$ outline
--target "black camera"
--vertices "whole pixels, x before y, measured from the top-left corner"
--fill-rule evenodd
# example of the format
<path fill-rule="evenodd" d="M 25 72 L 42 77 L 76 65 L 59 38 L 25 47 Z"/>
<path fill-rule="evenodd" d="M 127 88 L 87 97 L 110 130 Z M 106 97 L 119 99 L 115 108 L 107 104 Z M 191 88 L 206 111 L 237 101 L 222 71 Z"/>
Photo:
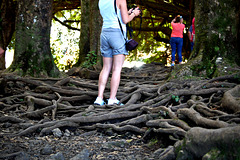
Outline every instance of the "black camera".
<path fill-rule="evenodd" d="M 134 9 L 138 7 L 139 6 L 135 5 L 131 8 L 133 8 L 132 13 Z M 141 13 L 139 14 L 142 15 L 142 11 L 139 7 L 138 10 L 140 10 Z"/>
<path fill-rule="evenodd" d="M 139 6 L 135 5 L 131 8 L 133 8 L 133 10 Z M 137 9 L 141 11 L 141 9 L 139 8 Z"/>

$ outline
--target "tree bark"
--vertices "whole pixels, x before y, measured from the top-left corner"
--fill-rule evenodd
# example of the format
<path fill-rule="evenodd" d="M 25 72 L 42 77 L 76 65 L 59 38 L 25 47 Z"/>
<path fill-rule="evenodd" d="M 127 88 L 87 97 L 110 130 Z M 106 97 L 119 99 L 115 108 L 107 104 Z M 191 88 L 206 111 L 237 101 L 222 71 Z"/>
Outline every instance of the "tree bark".
<path fill-rule="evenodd" d="M 90 51 L 94 51 L 96 55 L 100 56 L 100 37 L 102 25 L 102 17 L 101 17 L 98 5 L 98 0 L 90 0 L 91 4 L 90 2 L 91 9 L 90 10 L 91 15 L 90 26 Z"/>
<path fill-rule="evenodd" d="M 19 72 L 24 75 L 29 75 L 38 77 L 43 76 L 51 76 L 55 77 L 59 75 L 59 71 L 54 63 L 50 48 L 50 33 L 52 14 L 52 8 L 53 0 L 44 1 L 46 0 L 33 1 L 35 0 L 19 0 L 18 3 L 18 8 L 16 24 L 16 38 L 15 55 L 13 63 L 10 67 L 10 71 L 14 71 Z"/>
<path fill-rule="evenodd" d="M 236 126 L 232 127 L 228 127 L 219 129 L 207 129 L 196 127 L 189 130 L 185 138 L 185 140 L 180 143 L 175 145 L 176 150 L 178 150 L 178 158 L 179 160 L 184 159 L 198 159 L 213 149 L 218 149 L 223 153 L 225 153 L 225 155 L 233 156 L 234 157 L 229 157 L 226 159 L 235 159 L 233 153 L 237 153 L 236 152 L 239 148 L 239 143 L 238 139 L 240 138 L 239 129 L 240 131 L 240 126 Z M 218 159 L 219 157 L 215 158 Z"/>
<path fill-rule="evenodd" d="M 15 30 L 15 25 L 16 9 L 16 1 L 10 0 L 1 0 L 0 3 L 0 47 L 4 50 L 6 51 L 6 49 L 12 38 L 13 34 Z M 5 52 L 4 54 L 0 59 L 0 70 L 5 69 Z"/>
<path fill-rule="evenodd" d="M 205 69 L 207 76 L 212 77 L 217 73 L 219 68 L 217 67 L 216 60 L 219 57 L 230 60 L 233 63 L 240 63 L 238 58 L 240 54 L 237 48 L 239 41 L 238 43 L 237 37 L 239 29 L 239 18 L 235 18 L 239 13 L 239 6 L 237 1 L 233 0 L 229 1 L 225 0 L 221 0 L 213 1 L 209 0 L 205 1 L 197 0 L 195 2 L 195 19 L 196 17 L 195 24 L 196 32 L 195 49 L 191 57 L 202 56 L 202 63 L 194 68 L 199 72 Z"/>
<path fill-rule="evenodd" d="M 90 0 L 81 0 L 81 30 L 80 34 L 79 53 L 79 59 L 77 63 L 77 65 L 79 65 L 85 61 L 85 58 L 90 50 L 90 25 L 89 21 L 90 17 Z"/>
<path fill-rule="evenodd" d="M 100 62 L 100 37 L 102 21 L 102 18 L 101 18 L 98 6 L 98 1 L 96 0 L 87 0 L 81 2 L 81 25 L 80 44 L 79 43 L 80 48 L 79 59 L 76 65 L 78 66 L 82 64 L 86 59 L 87 55 L 91 53 L 88 52 L 91 52 L 98 56 L 98 62 Z"/>
<path fill-rule="evenodd" d="M 237 34 L 237 42 L 240 42 L 240 1 L 237 1 L 237 11 L 238 9 L 237 17 L 238 21 L 237 19 L 237 29 L 238 27 Z M 238 51 L 239 54 L 237 55 L 236 60 L 239 66 L 240 64 L 240 45 L 237 45 Z"/>

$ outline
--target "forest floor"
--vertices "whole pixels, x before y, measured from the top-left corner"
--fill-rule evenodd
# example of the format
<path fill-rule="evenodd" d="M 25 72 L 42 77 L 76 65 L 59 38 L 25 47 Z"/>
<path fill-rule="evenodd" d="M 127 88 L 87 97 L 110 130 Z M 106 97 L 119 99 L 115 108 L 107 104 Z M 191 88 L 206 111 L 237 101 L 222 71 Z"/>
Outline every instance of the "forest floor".
<path fill-rule="evenodd" d="M 94 159 L 98 160 L 102 159 L 117 160 L 122 160 L 127 159 L 129 160 L 152 159 L 151 156 L 154 151 L 159 148 L 160 143 L 157 140 L 147 143 L 141 138 L 144 135 L 127 132 L 117 133 L 110 129 L 106 130 L 99 129 L 92 131 L 88 131 L 71 127 L 67 127 L 56 133 L 40 137 L 38 133 L 30 135 L 13 137 L 3 136 L 0 137 L 0 159 L 32 160 L 53 159 L 66 160 L 70 159 L 75 160 L 81 160 Z M 125 72 L 131 72 L 137 70 L 136 74 L 129 73 L 129 78 L 125 74 L 118 90 L 122 91 L 126 80 L 127 81 L 132 80 L 136 82 L 139 81 L 152 80 L 147 70 L 146 71 L 135 68 L 135 69 L 124 68 Z M 1 129 L 0 133 L 12 133 L 21 128 L 26 128 L 29 126 L 21 126 L 17 123 L 13 124 L 6 122 L 0 125 Z M 163 75 L 158 75 L 153 78 L 153 80 L 158 78 L 160 82 L 165 80 L 170 68 L 166 68 L 161 66 L 157 66 L 159 71 L 163 72 Z M 87 82 L 91 81 L 91 84 L 97 85 L 97 79 L 98 75 L 94 72 L 87 77 L 80 80 Z M 80 73 L 74 70 L 73 77 L 78 77 L 79 74 L 84 77 L 84 71 Z M 93 104 L 93 100 L 83 102 L 84 106 Z M 67 115 L 60 115 L 55 119 L 62 119 Z M 0 112 L 1 116 L 3 116 L 4 112 Z"/>
<path fill-rule="evenodd" d="M 226 118 L 227 112 L 222 106 L 220 100 L 225 92 L 230 90 L 238 85 L 239 81 L 235 79 L 236 75 L 231 75 L 214 80 L 200 79 L 167 82 L 166 80 L 172 68 L 157 64 L 149 64 L 139 68 L 124 68 L 117 98 L 126 105 L 122 106 L 115 105 L 111 106 L 107 105 L 101 106 L 92 105 L 97 95 L 97 91 L 98 73 L 83 69 L 74 69 L 68 73 L 69 77 L 56 79 L 52 78 L 39 78 L 21 77 L 10 75 L 2 75 L 0 81 L 1 90 L 0 95 L 0 159 L 33 160 L 75 160 L 100 159 L 117 160 L 128 159 L 126 160 L 158 159 L 159 155 L 163 154 L 165 149 L 173 145 L 177 141 L 183 139 L 188 130 L 193 127 L 218 128 L 226 127 L 229 124 L 238 124 L 240 116 L 239 111 Z M 215 123 L 208 123 L 210 120 L 203 124 L 202 117 L 197 115 L 198 119 L 191 118 L 195 110 L 202 113 L 200 106 L 205 109 L 204 113 Z M 109 82 L 105 92 L 105 98 L 109 97 Z M 194 104 L 199 107 L 194 110 L 190 107 Z"/>
<path fill-rule="evenodd" d="M 119 134 L 115 134 L 110 132 L 106 132 L 102 133 L 101 131 L 96 132 L 94 131 L 87 132 L 80 130 L 76 130 L 74 131 L 70 131 L 70 135 L 65 133 L 60 137 L 52 135 L 39 137 L 38 135 L 34 135 L 21 137 L 7 138 L 9 137 L 1 137 L 0 142 L 1 144 L 0 159 L 31 160 L 85 160 L 92 159 L 99 160 L 103 160 L 107 159 L 112 160 L 122 160 L 126 159 L 130 160 L 151 159 L 150 156 L 156 147 L 153 146 L 157 144 L 146 144 L 141 140 L 141 136 L 136 136 L 129 133 Z M 8 132 L 5 129 L 4 132 Z"/>

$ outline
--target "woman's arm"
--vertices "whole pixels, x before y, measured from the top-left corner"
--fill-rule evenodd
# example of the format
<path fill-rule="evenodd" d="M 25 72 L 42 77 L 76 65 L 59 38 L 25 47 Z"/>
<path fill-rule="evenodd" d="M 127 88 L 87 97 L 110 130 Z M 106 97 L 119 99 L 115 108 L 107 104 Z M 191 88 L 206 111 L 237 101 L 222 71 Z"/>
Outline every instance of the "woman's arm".
<path fill-rule="evenodd" d="M 126 0 L 116 0 L 117 6 L 119 9 L 120 9 L 123 23 L 127 24 L 128 23 L 133 20 L 134 17 L 139 15 L 141 12 L 138 8 L 138 7 L 133 10 L 130 9 L 128 12 L 127 8 L 127 4 Z M 129 14 L 130 12 L 130 16 Z"/>
<path fill-rule="evenodd" d="M 176 17 L 170 22 L 173 23 L 176 21 Z"/>

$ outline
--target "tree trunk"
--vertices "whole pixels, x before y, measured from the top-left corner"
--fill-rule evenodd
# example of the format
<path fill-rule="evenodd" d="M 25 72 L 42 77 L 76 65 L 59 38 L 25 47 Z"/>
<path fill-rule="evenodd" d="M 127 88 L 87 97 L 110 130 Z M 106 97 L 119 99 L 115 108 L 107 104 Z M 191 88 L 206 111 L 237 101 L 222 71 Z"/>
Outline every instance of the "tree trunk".
<path fill-rule="evenodd" d="M 52 14 L 52 8 L 53 0 L 40 0 L 36 1 L 32 0 L 19 0 L 18 3 L 18 8 L 16 24 L 16 38 L 15 55 L 13 63 L 10 67 L 10 71 L 16 71 L 21 73 L 24 75 L 29 75 L 38 77 L 43 76 L 52 76 L 54 77 L 59 75 L 59 71 L 54 63 L 50 48 L 50 33 Z"/>
<path fill-rule="evenodd" d="M 6 51 L 6 49 L 12 38 L 12 36 L 15 30 L 15 26 L 16 8 L 16 1 L 10 0 L 1 0 L 0 3 L 0 47 Z M 0 59 L 0 70 L 5 69 L 5 53 Z"/>
<path fill-rule="evenodd" d="M 81 0 L 81 26 L 80 41 L 79 48 L 80 46 L 79 55 L 79 59 L 77 63 L 78 66 L 84 62 L 85 60 L 85 58 L 90 50 L 90 22 L 89 24 L 90 16 L 90 0 Z"/>
<path fill-rule="evenodd" d="M 95 57 L 93 56 L 98 55 L 98 65 L 100 61 L 100 35 L 101 31 L 102 19 L 99 11 L 98 4 L 98 0 L 87 0 L 81 2 L 81 25 L 80 44 L 80 48 L 79 59 L 77 63 L 77 66 L 81 65 L 85 61 L 88 54 L 90 54 L 89 52 L 96 54 L 91 56 Z"/>
<path fill-rule="evenodd" d="M 219 69 L 216 63 L 216 59 L 220 56 L 224 60 L 226 59 L 231 61 L 231 63 L 239 63 L 239 56 L 240 54 L 238 50 L 238 42 L 237 37 L 239 29 L 239 18 L 236 18 L 239 13 L 239 2 L 235 0 L 229 0 L 231 1 L 223 0 L 219 0 L 215 1 L 207 0 L 206 1 L 196 0 L 195 3 L 195 15 L 196 19 L 195 23 L 196 29 L 196 34 L 195 49 L 192 54 L 192 58 L 197 56 L 202 55 L 202 63 L 192 67 L 199 72 L 205 69 L 207 76 L 211 77 L 219 71 Z"/>
<path fill-rule="evenodd" d="M 90 51 L 94 51 L 96 55 L 100 55 L 100 37 L 102 25 L 102 17 L 101 17 L 98 5 L 98 0 L 90 0 L 91 4 L 91 10 L 90 8 L 91 13 L 90 28 Z"/>
<path fill-rule="evenodd" d="M 237 19 L 237 26 L 238 30 L 237 33 L 238 31 L 237 36 L 237 42 L 240 42 L 240 1 L 237 1 L 237 6 L 238 12 L 237 17 L 238 21 Z M 239 66 L 240 64 L 240 45 L 237 45 L 239 55 L 238 53 L 238 55 L 236 59 L 236 60 Z"/>

